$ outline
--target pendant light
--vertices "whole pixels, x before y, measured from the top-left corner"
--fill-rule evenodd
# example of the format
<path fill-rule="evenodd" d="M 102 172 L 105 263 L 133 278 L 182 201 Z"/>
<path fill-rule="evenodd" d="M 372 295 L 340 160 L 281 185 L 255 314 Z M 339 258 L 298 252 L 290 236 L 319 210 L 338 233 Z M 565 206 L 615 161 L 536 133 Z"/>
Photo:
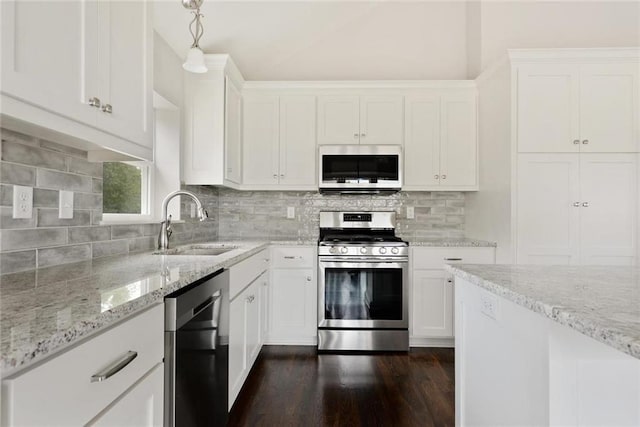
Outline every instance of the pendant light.
<path fill-rule="evenodd" d="M 193 38 L 193 42 L 187 54 L 187 58 L 182 67 L 187 71 L 195 73 L 204 73 L 208 71 L 208 69 L 205 64 L 203 51 L 199 48 L 199 42 L 204 32 L 201 20 L 203 16 L 200 12 L 200 7 L 204 0 L 182 0 L 182 5 L 193 12 L 194 18 L 189 25 L 189 30 Z"/>

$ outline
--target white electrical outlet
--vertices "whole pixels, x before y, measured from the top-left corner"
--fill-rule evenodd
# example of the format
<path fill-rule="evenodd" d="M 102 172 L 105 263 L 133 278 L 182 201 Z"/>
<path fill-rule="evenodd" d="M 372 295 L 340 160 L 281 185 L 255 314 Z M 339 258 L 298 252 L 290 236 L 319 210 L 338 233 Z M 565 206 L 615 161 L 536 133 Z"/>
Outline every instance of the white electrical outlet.
<path fill-rule="evenodd" d="M 74 193 L 71 191 L 60 190 L 59 195 L 59 219 L 72 219 L 73 217 L 74 197 Z"/>
<path fill-rule="evenodd" d="M 287 219 L 295 219 L 295 207 L 287 207 Z"/>
<path fill-rule="evenodd" d="M 492 295 L 486 295 L 484 293 L 481 297 L 481 312 L 489 317 L 493 319 L 497 319 L 498 315 L 498 300 L 496 296 Z"/>
<path fill-rule="evenodd" d="M 413 206 L 410 206 L 406 207 L 406 215 L 407 219 L 414 219 L 415 217 L 415 211 Z"/>
<path fill-rule="evenodd" d="M 13 219 L 28 219 L 32 218 L 33 202 L 33 188 L 25 186 L 13 185 Z"/>

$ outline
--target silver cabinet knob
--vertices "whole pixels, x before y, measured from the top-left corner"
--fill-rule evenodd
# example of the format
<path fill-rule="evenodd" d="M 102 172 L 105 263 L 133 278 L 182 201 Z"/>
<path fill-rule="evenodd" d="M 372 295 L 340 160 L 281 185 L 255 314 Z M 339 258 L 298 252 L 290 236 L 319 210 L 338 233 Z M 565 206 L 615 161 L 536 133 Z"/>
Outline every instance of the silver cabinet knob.
<path fill-rule="evenodd" d="M 439 175 L 436 174 L 434 177 L 434 179 L 437 179 L 435 180 L 439 179 Z"/>
<path fill-rule="evenodd" d="M 280 177 L 283 178 L 286 176 L 283 174 L 281 174 Z"/>
<path fill-rule="evenodd" d="M 101 109 L 104 113 L 111 114 L 113 110 L 111 105 L 109 104 L 104 104 Z"/>
<path fill-rule="evenodd" d="M 584 207 L 589 207 L 589 202 L 583 202 L 582 205 Z"/>
<path fill-rule="evenodd" d="M 88 100 L 88 102 L 89 106 L 98 108 L 101 106 L 101 102 L 99 98 L 95 97 L 93 97 Z"/>
<path fill-rule="evenodd" d="M 585 145 L 589 144 L 589 140 L 586 139 L 582 141 L 582 144 Z"/>
<path fill-rule="evenodd" d="M 276 179 L 278 178 L 278 175 L 277 174 L 273 174 L 273 178 Z"/>
<path fill-rule="evenodd" d="M 358 133 L 354 133 L 354 138 L 358 138 L 359 136 L 359 134 Z"/>
<path fill-rule="evenodd" d="M 255 299 L 255 295 L 251 295 L 247 297 L 246 300 L 250 303 L 252 303 Z"/>
<path fill-rule="evenodd" d="M 309 283 L 310 282 L 312 281 L 312 277 L 311 276 L 307 276 L 306 279 Z"/>
<path fill-rule="evenodd" d="M 576 139 L 577 140 L 573 140 L 573 144 L 576 145 L 580 144 L 580 140 Z"/>
<path fill-rule="evenodd" d="M 446 179 L 446 175 L 442 175 L 441 177 L 442 179 Z"/>
<path fill-rule="evenodd" d="M 366 137 L 366 134 L 365 133 L 361 133 L 360 136 L 362 137 Z"/>
<path fill-rule="evenodd" d="M 580 206 L 580 202 L 574 202 L 573 205 L 574 207 L 578 207 Z"/>

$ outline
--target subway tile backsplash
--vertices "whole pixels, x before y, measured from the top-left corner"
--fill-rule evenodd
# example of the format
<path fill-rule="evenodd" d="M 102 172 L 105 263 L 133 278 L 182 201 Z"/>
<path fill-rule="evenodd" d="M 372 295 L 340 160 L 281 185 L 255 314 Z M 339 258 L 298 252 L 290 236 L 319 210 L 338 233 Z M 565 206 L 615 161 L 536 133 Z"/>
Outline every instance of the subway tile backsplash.
<path fill-rule="evenodd" d="M 102 218 L 102 164 L 89 162 L 85 151 L 3 129 L 0 129 L 2 139 L 0 165 L 0 274 L 81 261 L 106 256 L 151 250 L 155 248 L 159 227 L 157 223 L 126 225 L 99 225 Z M 202 199 L 210 214 L 210 220 L 204 223 L 189 219 L 184 223 L 174 224 L 173 244 L 199 241 L 216 240 L 218 231 L 217 210 L 217 189 L 205 187 L 189 186 L 189 190 L 197 193 Z M 33 217 L 28 219 L 12 219 L 13 184 L 34 187 L 33 198 Z M 74 191 L 74 214 L 72 219 L 58 219 L 58 199 L 60 190 Z M 182 212 L 183 219 L 188 217 L 188 201 L 183 200 Z"/>
<path fill-rule="evenodd" d="M 0 274 L 81 261 L 93 258 L 151 250 L 155 248 L 159 227 L 158 223 L 110 225 L 101 225 L 103 189 L 102 164 L 89 162 L 85 151 L 6 130 L 0 129 L 2 140 L 0 166 Z M 209 213 L 209 221 L 201 222 L 190 218 L 190 199 L 182 198 L 182 217 L 187 219 L 184 223 L 173 223 L 172 245 L 202 241 L 221 240 L 315 240 L 318 236 L 319 212 L 323 210 L 372 210 L 395 211 L 397 215 L 397 234 L 405 238 L 464 238 L 464 192 L 402 192 L 386 196 L 358 195 L 352 196 L 326 195 L 315 192 L 273 191 L 243 191 L 206 186 L 187 186 L 183 188 L 198 194 Z M 12 219 L 13 184 L 35 187 L 33 217 L 29 219 Z M 74 191 L 74 215 L 72 219 L 58 219 L 58 199 L 60 190 Z M 287 207 L 295 207 L 295 219 L 286 219 Z M 414 208 L 415 219 L 406 219 L 406 210 L 409 206 Z"/>

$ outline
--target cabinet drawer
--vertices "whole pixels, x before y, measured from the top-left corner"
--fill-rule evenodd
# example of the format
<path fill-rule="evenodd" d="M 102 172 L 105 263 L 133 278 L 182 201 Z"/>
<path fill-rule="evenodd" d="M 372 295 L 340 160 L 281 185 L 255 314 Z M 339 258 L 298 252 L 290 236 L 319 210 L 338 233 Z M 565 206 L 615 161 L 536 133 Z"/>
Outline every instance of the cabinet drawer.
<path fill-rule="evenodd" d="M 294 246 L 292 247 L 272 247 L 271 251 L 272 265 L 273 268 L 312 268 L 317 262 L 316 247 Z"/>
<path fill-rule="evenodd" d="M 69 425 L 84 425 L 111 403 L 146 373 L 162 361 L 164 349 L 164 306 L 160 304 L 110 329 L 24 373 L 3 380 L 2 399 L 3 425 L 12 426 Z M 138 356 L 112 376 L 99 382 L 92 382 L 92 376 L 110 367 L 130 351 L 136 351 Z"/>
<path fill-rule="evenodd" d="M 248 285 L 265 271 L 266 271 L 269 266 L 269 254 L 267 248 L 229 268 L 230 269 L 230 298 L 233 298 Z"/>
<path fill-rule="evenodd" d="M 411 269 L 442 269 L 445 264 L 465 263 L 492 264 L 495 262 L 495 248 L 491 247 L 411 247 L 412 256 L 411 259 L 412 264 Z"/>

